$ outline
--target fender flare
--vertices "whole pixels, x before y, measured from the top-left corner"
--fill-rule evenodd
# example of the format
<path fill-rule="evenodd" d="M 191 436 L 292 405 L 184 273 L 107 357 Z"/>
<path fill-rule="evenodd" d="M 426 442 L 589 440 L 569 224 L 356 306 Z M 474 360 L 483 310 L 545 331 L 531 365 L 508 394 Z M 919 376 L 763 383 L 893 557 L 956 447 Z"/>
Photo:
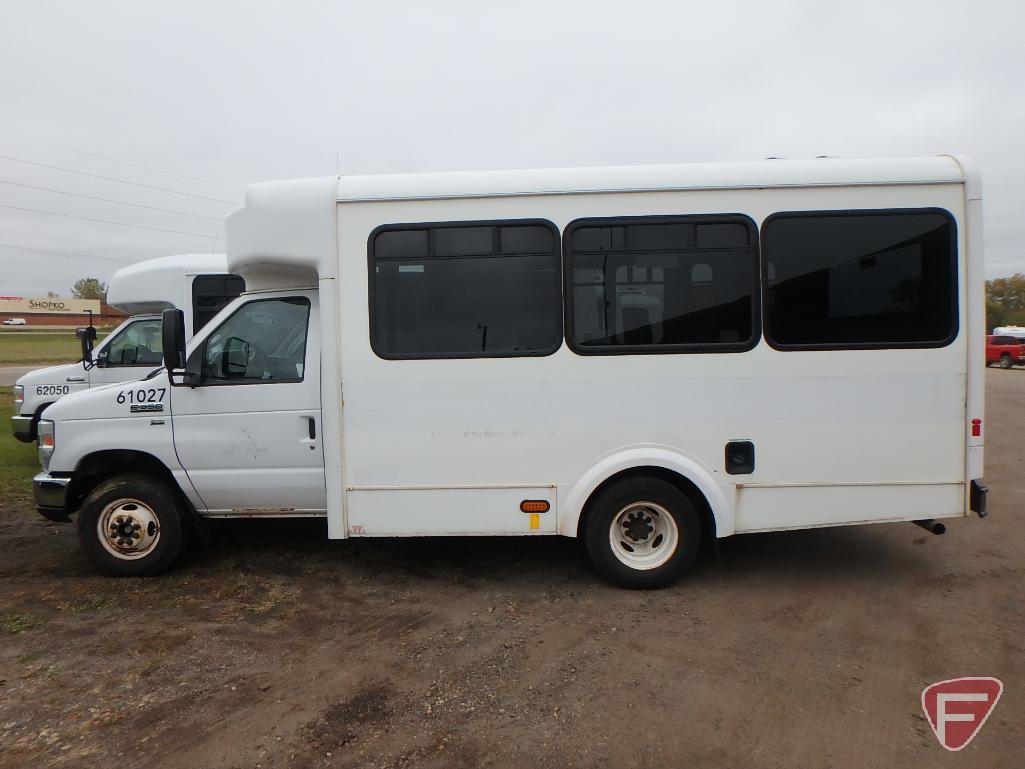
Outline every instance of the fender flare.
<path fill-rule="evenodd" d="M 715 537 L 720 538 L 733 534 L 735 529 L 735 514 L 732 496 L 716 478 L 715 474 L 693 457 L 673 447 L 649 444 L 643 444 L 618 448 L 598 458 L 569 490 L 564 503 L 560 499 L 559 508 L 559 535 L 577 537 L 578 524 L 585 505 L 597 488 L 608 479 L 621 472 L 644 467 L 657 467 L 674 472 L 690 481 L 704 496 L 710 508 L 715 524 Z"/>

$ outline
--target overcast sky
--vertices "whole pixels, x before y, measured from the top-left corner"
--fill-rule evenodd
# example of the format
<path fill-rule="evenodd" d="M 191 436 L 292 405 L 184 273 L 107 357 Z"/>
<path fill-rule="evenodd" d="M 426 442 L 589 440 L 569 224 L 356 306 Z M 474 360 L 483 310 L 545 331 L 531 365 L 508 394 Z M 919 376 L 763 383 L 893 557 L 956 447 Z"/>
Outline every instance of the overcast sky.
<path fill-rule="evenodd" d="M 0 295 L 67 294 L 75 278 L 92 275 L 105 280 L 122 265 L 168 253 L 223 251 L 223 217 L 241 201 L 245 184 L 261 180 L 334 174 L 338 155 L 343 174 L 740 160 L 780 157 L 970 154 L 980 162 L 984 181 L 987 277 L 1025 271 L 1025 44 L 1025 4 L 1015 1 L 838 3 L 831 10 L 823 0 L 727 3 L 514 1 L 324 2 L 37 2 L 0 0 Z"/>

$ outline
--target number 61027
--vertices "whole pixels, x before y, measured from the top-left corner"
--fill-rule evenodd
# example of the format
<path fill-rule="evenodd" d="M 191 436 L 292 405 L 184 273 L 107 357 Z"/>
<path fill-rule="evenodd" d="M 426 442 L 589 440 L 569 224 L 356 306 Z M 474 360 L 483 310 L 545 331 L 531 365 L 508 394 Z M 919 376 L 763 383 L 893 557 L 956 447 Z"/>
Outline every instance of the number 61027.
<path fill-rule="evenodd" d="M 136 390 L 125 390 L 119 391 L 116 397 L 116 402 L 120 405 L 126 403 L 134 404 L 162 402 L 166 392 L 166 388 L 141 388 Z"/>

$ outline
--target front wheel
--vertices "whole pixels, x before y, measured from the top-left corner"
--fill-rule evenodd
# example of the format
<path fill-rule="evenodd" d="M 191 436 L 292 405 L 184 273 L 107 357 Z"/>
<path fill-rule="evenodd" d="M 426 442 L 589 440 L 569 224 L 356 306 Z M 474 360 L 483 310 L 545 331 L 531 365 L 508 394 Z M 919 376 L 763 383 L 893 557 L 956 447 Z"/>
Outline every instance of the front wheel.
<path fill-rule="evenodd" d="M 166 569 L 178 556 L 184 544 L 184 531 L 175 488 L 158 478 L 134 474 L 114 477 L 99 484 L 83 502 L 78 515 L 78 535 L 81 546 L 87 556 L 99 569 L 114 575 L 148 576 Z"/>
<path fill-rule="evenodd" d="M 1002 354 L 1000 359 L 999 366 L 1002 369 L 1011 369 L 1013 365 L 1013 362 L 1010 356 L 1006 353 Z"/>
<path fill-rule="evenodd" d="M 638 477 L 618 482 L 605 489 L 590 503 L 585 537 L 589 554 L 598 572 L 608 580 L 627 588 L 656 588 L 672 582 L 695 562 L 700 546 L 701 530 L 700 518 L 691 500 L 676 487 L 660 478 Z"/>

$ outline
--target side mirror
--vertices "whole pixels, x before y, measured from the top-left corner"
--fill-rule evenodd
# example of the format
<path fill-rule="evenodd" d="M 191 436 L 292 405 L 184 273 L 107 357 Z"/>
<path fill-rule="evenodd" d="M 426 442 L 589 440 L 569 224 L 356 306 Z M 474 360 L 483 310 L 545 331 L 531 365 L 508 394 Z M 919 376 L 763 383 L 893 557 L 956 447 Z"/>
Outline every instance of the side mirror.
<path fill-rule="evenodd" d="M 229 337 L 226 341 L 225 346 L 221 353 L 220 360 L 221 377 L 225 379 L 235 379 L 244 377 L 248 367 L 250 352 L 250 343 L 238 337 Z"/>
<path fill-rule="evenodd" d="M 173 308 L 163 310 L 162 317 L 162 350 L 164 366 L 167 370 L 169 375 L 169 381 L 172 385 L 183 384 L 174 381 L 173 376 L 175 371 L 181 371 L 185 366 L 185 335 L 184 314 L 182 310 Z"/>
<path fill-rule="evenodd" d="M 82 354 L 82 360 L 87 369 L 92 367 L 93 363 L 93 355 L 92 357 L 94 343 L 97 335 L 95 327 L 91 326 L 76 329 L 75 333 L 80 342 Z"/>

